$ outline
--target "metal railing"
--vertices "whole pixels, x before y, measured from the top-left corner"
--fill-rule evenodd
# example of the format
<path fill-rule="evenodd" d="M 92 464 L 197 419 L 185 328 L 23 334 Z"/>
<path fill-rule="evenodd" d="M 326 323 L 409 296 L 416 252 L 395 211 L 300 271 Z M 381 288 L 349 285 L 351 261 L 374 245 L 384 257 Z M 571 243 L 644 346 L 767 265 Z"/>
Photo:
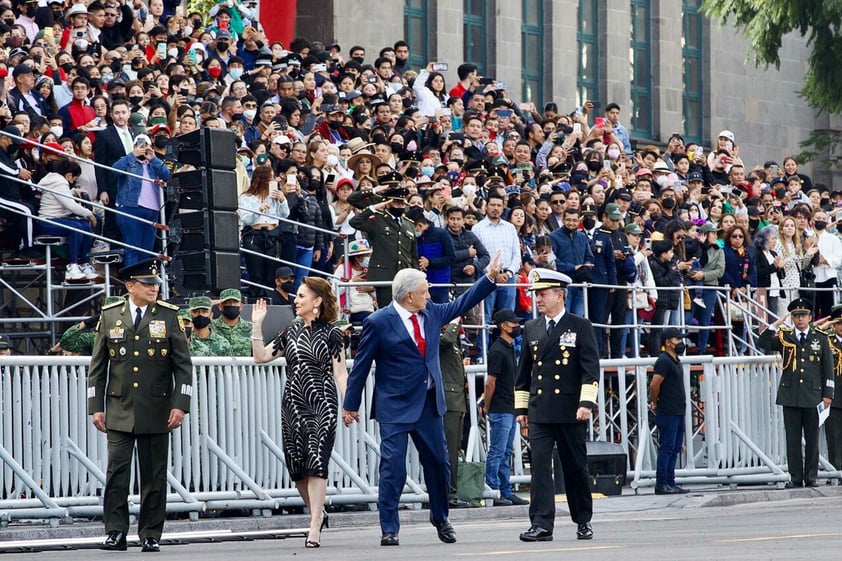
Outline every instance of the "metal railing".
<path fill-rule="evenodd" d="M 258 366 L 250 359 L 195 358 L 194 363 L 194 395 L 183 427 L 171 435 L 168 510 L 189 513 L 194 519 L 205 510 L 247 508 L 268 515 L 273 508 L 302 504 L 284 465 L 280 411 L 285 372 L 283 361 Z M 100 515 L 107 453 L 106 436 L 95 430 L 86 411 L 86 378 L 89 359 L 82 357 L 12 357 L 0 362 L 0 525 L 21 518 L 48 518 L 54 525 L 67 516 L 88 517 Z M 781 484 L 787 479 L 782 414 L 774 403 L 779 373 L 772 356 L 720 358 L 699 356 L 682 358 L 688 407 L 685 419 L 687 438 L 677 474 L 679 482 L 758 483 Z M 592 439 L 620 443 L 628 457 L 627 474 L 634 489 L 654 485 L 656 442 L 649 419 L 647 375 L 655 358 L 601 361 L 598 408 L 588 430 Z M 362 421 L 347 428 L 339 424 L 335 447 L 331 459 L 327 501 L 332 504 L 373 503 L 377 500 L 379 444 L 379 426 L 369 418 L 374 381 L 369 376 L 360 412 Z M 470 420 L 466 461 L 481 461 L 485 458 L 484 421 L 477 417 L 477 388 L 483 387 L 484 367 L 468 367 L 468 413 Z M 408 479 L 401 501 L 416 505 L 427 500 L 418 454 L 412 447 L 407 459 Z M 521 453 L 515 453 L 512 483 L 528 483 Z M 842 479 L 842 474 L 822 459 L 820 477 Z M 130 496 L 131 512 L 138 513 L 138 495 Z M 518 433 L 514 450 L 521 451 L 523 443 Z M 496 492 L 486 488 L 485 498 L 493 498 Z"/>

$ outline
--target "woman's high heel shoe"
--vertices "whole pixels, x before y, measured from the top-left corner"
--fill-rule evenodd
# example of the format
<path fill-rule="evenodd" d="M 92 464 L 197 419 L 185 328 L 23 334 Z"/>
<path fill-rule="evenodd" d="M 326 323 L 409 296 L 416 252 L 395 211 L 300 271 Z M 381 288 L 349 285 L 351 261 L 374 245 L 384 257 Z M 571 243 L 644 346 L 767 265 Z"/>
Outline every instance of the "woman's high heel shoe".
<path fill-rule="evenodd" d="M 323 511 L 323 519 L 320 527 L 320 531 L 324 530 L 325 528 L 329 528 L 329 519 L 328 515 L 324 509 Z"/>
<path fill-rule="evenodd" d="M 317 548 L 321 547 L 319 542 L 311 541 L 308 538 L 305 542 L 305 548 Z"/>
<path fill-rule="evenodd" d="M 329 527 L 329 521 L 328 516 L 325 510 L 322 511 L 323 516 L 319 531 L 319 540 L 321 532 L 325 529 Z M 316 548 L 320 547 L 320 541 L 312 541 L 308 539 L 305 540 L 305 548 Z"/>

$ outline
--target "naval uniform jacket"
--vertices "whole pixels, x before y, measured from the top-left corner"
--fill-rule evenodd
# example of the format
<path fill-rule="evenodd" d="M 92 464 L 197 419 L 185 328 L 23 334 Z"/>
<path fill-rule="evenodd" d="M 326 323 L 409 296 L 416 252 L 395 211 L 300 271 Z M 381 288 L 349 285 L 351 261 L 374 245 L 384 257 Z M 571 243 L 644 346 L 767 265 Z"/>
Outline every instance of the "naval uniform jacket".
<path fill-rule="evenodd" d="M 782 371 L 776 401 L 777 405 L 802 408 L 815 408 L 822 398 L 834 398 L 834 359 L 827 336 L 811 327 L 807 334 L 805 345 L 801 345 L 798 339 L 798 332 L 789 327 L 781 327 L 777 333 L 768 329 L 759 336 L 757 345 L 769 352 L 781 352 Z"/>
<path fill-rule="evenodd" d="M 188 413 L 192 391 L 192 362 L 183 326 L 177 314 L 179 307 L 160 301 L 149 304 L 136 332 L 128 301 L 103 307 L 92 354 L 91 365 L 88 375 L 88 413 L 106 412 L 106 429 L 137 434 L 160 434 L 169 432 L 167 425 L 171 409 L 176 408 Z"/>
<path fill-rule="evenodd" d="M 526 323 L 523 335 L 523 342 L 515 386 L 515 415 L 528 415 L 529 423 L 575 423 L 578 407 L 588 407 L 592 409 L 596 406 L 599 374 L 599 354 L 592 324 L 588 319 L 565 312 L 557 325 L 548 334 L 546 317 L 539 317 Z"/>

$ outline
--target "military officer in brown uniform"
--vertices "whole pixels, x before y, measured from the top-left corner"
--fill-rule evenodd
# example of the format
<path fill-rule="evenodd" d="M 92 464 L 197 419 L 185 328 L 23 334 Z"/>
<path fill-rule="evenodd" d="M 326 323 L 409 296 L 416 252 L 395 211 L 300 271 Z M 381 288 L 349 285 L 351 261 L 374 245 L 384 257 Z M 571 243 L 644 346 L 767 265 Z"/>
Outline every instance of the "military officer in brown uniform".
<path fill-rule="evenodd" d="M 388 185 L 386 189 L 378 194 L 360 192 L 352 194 L 349 198 L 349 203 L 362 210 L 350 219 L 349 225 L 364 233 L 372 248 L 367 275 L 367 281 L 392 281 L 397 271 L 407 268 L 419 268 L 414 222 L 404 216 L 405 199 L 408 194 L 408 189 L 399 187 L 400 175 L 393 172 L 381 178 L 381 185 Z M 383 286 L 376 286 L 377 306 L 382 309 L 392 301 L 391 285 Z"/>
<path fill-rule="evenodd" d="M 786 439 L 787 461 L 791 480 L 786 487 L 817 486 L 819 450 L 819 429 L 817 405 L 822 401 L 827 408 L 831 406 L 835 385 L 833 373 L 834 363 L 830 345 L 825 334 L 811 327 L 812 307 L 808 300 L 799 298 L 792 301 L 788 307 L 789 314 L 783 316 L 770 325 L 758 338 L 757 345 L 769 352 L 781 353 L 781 377 L 775 402 L 782 406 Z M 793 327 L 782 326 L 788 315 L 792 317 Z M 803 463 L 801 442 L 803 433 L 805 443 Z"/>
<path fill-rule="evenodd" d="M 558 447 L 571 518 L 577 523 L 577 539 L 592 539 L 593 533 L 590 522 L 592 515 L 592 501 L 587 464 L 586 427 L 598 400 L 599 354 L 593 327 L 589 320 L 565 311 L 566 286 L 573 281 L 566 274 L 537 267 L 530 272 L 530 290 L 534 291 L 536 304 L 541 316 L 526 323 L 523 332 L 523 343 L 515 385 L 515 412 L 517 421 L 522 427 L 527 426 L 532 462 L 530 514 L 531 527 L 519 535 L 522 541 L 552 541 L 555 511 L 552 459 L 554 445 Z"/>
<path fill-rule="evenodd" d="M 103 515 L 107 537 L 101 548 L 109 550 L 125 550 L 129 522 L 128 497 L 133 450 L 136 446 L 140 471 L 141 501 L 138 530 L 144 552 L 158 552 L 166 511 L 167 473 L 170 431 L 180 427 L 188 410 L 192 393 L 192 365 L 186 336 L 176 306 L 157 300 L 161 280 L 159 276 L 160 262 L 152 258 L 121 270 L 128 294 L 127 300 L 103 307 L 94 345 L 88 379 L 88 410 L 97 429 L 108 434 L 108 465 L 104 499 Z"/>

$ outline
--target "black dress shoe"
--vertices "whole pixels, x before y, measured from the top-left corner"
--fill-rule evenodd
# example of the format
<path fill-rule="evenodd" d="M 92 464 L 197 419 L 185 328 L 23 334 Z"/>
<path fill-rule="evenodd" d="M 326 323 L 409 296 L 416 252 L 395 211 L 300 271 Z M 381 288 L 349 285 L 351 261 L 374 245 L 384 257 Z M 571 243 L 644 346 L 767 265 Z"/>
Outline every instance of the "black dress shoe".
<path fill-rule="evenodd" d="M 457 498 L 449 500 L 449 508 L 471 508 L 474 506 L 470 502 Z"/>
<path fill-rule="evenodd" d="M 519 537 L 521 541 L 528 542 L 551 541 L 553 540 L 553 536 L 552 531 L 539 527 L 533 526 L 526 531 L 521 533 Z"/>
<path fill-rule="evenodd" d="M 685 494 L 689 493 L 689 490 L 678 485 L 672 485 L 673 489 L 679 494 Z"/>
<path fill-rule="evenodd" d="M 672 487 L 666 486 L 655 486 L 655 495 L 666 495 L 679 494 L 678 490 Z"/>
<path fill-rule="evenodd" d="M 805 481 L 804 486 L 806 487 L 810 487 L 814 488 L 818 487 L 818 483 L 815 481 Z"/>
<path fill-rule="evenodd" d="M 384 533 L 381 537 L 381 546 L 398 546 L 399 542 L 398 533 Z"/>
<path fill-rule="evenodd" d="M 577 539 L 584 540 L 589 540 L 593 538 L 593 531 L 590 523 L 586 522 L 584 523 L 579 523 L 577 529 L 576 536 L 577 534 Z"/>
<path fill-rule="evenodd" d="M 148 537 L 142 540 L 142 552 L 160 552 L 159 540 L 151 537 Z"/>
<path fill-rule="evenodd" d="M 528 505 L 529 503 L 530 502 L 516 495 L 510 495 L 512 496 L 506 498 L 514 505 L 517 506 Z"/>
<path fill-rule="evenodd" d="M 101 549 L 115 551 L 127 551 L 126 533 L 118 531 L 112 531 L 108 533 L 106 540 L 101 544 Z"/>
<path fill-rule="evenodd" d="M 803 487 L 803 483 L 800 481 L 790 481 L 785 484 L 785 488 L 789 489 L 794 488 L 798 488 Z"/>
<path fill-rule="evenodd" d="M 457 540 L 454 529 L 453 528 L 449 521 L 445 520 L 441 522 L 435 522 L 431 520 L 431 522 L 436 528 L 438 537 L 442 542 L 447 543 L 455 543 Z"/>

